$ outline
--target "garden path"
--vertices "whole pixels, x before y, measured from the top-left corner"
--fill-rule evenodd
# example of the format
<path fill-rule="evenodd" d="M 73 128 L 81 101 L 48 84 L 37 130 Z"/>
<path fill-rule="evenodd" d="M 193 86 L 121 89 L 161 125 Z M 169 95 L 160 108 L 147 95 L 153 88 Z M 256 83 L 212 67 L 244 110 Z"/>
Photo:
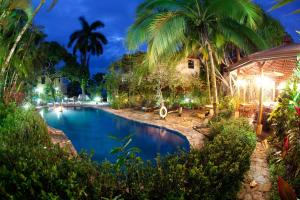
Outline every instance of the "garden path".
<path fill-rule="evenodd" d="M 263 142 L 257 142 L 256 148 L 255 148 L 254 152 L 251 157 L 251 162 L 250 169 L 245 176 L 244 181 L 242 185 L 242 187 L 238 195 L 238 199 L 247 200 L 269 200 L 270 198 L 270 194 L 269 194 L 272 186 L 271 184 L 269 171 L 267 159 L 267 149 Z"/>

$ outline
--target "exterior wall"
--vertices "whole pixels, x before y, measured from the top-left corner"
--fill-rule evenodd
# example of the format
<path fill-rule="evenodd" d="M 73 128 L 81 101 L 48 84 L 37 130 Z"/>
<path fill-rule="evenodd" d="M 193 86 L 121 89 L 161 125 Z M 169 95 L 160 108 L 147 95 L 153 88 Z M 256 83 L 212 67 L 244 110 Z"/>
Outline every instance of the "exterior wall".
<path fill-rule="evenodd" d="M 180 73 L 187 76 L 192 75 L 199 74 L 200 72 L 200 60 L 198 59 L 189 58 L 185 59 L 180 63 L 176 66 L 176 70 Z M 194 69 L 189 68 L 189 60 L 194 61 Z"/>
<path fill-rule="evenodd" d="M 66 94 L 67 92 L 67 80 L 63 78 L 56 78 L 54 82 L 54 87 L 58 87 L 59 89 L 62 93 L 62 94 Z M 46 85 L 46 84 L 50 83 L 50 81 L 46 76 L 44 84 L 42 78 L 43 77 L 39 77 L 39 81 L 38 82 L 37 87 L 45 87 Z"/>

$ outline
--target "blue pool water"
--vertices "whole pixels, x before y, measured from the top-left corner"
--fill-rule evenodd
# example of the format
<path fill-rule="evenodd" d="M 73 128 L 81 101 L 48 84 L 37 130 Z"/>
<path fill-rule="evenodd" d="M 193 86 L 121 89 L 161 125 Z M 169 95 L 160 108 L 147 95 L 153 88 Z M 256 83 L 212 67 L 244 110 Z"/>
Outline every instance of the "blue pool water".
<path fill-rule="evenodd" d="M 102 110 L 90 108 L 67 108 L 62 113 L 48 110 L 42 110 L 41 114 L 48 124 L 52 127 L 64 131 L 72 142 L 78 152 L 84 150 L 90 153 L 93 152 L 93 159 L 100 162 L 106 159 L 115 162 L 116 156 L 110 154 L 111 149 L 115 147 L 121 146 L 121 143 L 110 138 L 111 134 L 119 138 L 123 138 L 129 135 L 132 135 L 132 141 L 130 146 L 137 147 L 142 151 L 138 155 L 145 160 L 153 160 L 158 154 L 163 155 L 176 152 L 180 148 L 185 150 L 189 150 L 189 144 L 186 137 L 176 132 L 168 130 L 158 127 L 137 122 L 120 117 Z"/>

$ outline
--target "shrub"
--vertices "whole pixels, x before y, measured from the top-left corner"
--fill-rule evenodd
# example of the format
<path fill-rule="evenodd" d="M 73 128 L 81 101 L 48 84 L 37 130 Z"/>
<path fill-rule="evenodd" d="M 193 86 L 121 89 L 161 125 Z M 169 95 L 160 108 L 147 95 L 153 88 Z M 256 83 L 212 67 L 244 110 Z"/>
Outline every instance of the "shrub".
<path fill-rule="evenodd" d="M 243 132 L 241 133 L 246 132 L 244 133 L 250 132 L 248 131 L 253 129 L 249 123 L 249 121 L 247 118 L 231 119 L 230 120 L 226 118 L 225 119 L 213 120 L 210 124 L 210 136 L 214 137 L 215 136 L 223 132 L 236 132 L 234 131 Z M 237 130 L 234 130 L 235 129 Z"/>
<path fill-rule="evenodd" d="M 125 108 L 128 104 L 128 95 L 126 93 L 122 93 L 120 94 L 115 96 L 111 98 L 111 107 L 114 109 L 120 109 Z"/>
<path fill-rule="evenodd" d="M 250 168 L 250 157 L 256 145 L 256 137 L 254 133 L 246 120 L 231 120 L 225 125 L 222 128 L 212 142 L 208 143 L 201 152 L 194 150 L 189 153 L 182 152 L 178 155 L 174 155 L 164 158 L 158 157 L 156 166 L 149 165 L 137 160 L 127 163 L 126 167 L 126 171 L 122 176 L 121 180 L 128 180 L 121 184 L 125 187 L 122 190 L 121 196 L 126 199 L 210 199 L 233 199 L 238 191 L 241 183 L 244 177 L 244 173 Z"/>
<path fill-rule="evenodd" d="M 217 126 L 220 128 L 214 128 L 215 133 L 212 134 L 216 135 L 212 142 L 205 147 L 204 150 L 205 160 L 207 164 L 205 166 L 208 172 L 211 183 L 211 192 L 215 195 L 213 199 L 231 199 L 236 193 L 239 189 L 240 183 L 242 182 L 244 173 L 249 170 L 250 164 L 250 158 L 254 149 L 256 145 L 256 137 L 251 127 L 246 119 L 238 119 L 236 120 L 230 120 L 221 125 L 221 123 Z"/>
<path fill-rule="evenodd" d="M 281 176 L 295 189 L 296 194 L 300 195 L 300 125 L 300 100 L 299 89 L 298 84 L 300 80 L 300 63 L 299 61 L 293 75 L 288 82 L 286 88 L 282 92 L 278 100 L 279 102 L 276 108 L 272 112 L 269 119 L 272 125 L 274 132 L 272 139 L 272 151 L 270 156 L 271 158 L 269 164 L 270 164 L 273 180 L 273 195 L 274 199 L 278 198 L 277 185 L 277 177 Z M 286 176 L 282 176 L 283 171 Z"/>
<path fill-rule="evenodd" d="M 108 173 L 102 174 L 102 170 L 107 169 L 107 164 L 103 164 L 100 170 L 98 165 L 94 164 L 88 157 L 83 155 L 81 159 L 75 158 L 70 159 L 68 153 L 64 151 L 57 146 L 52 145 L 49 138 L 46 125 L 41 117 L 35 111 L 24 111 L 14 106 L 10 106 L 6 109 L 11 112 L 2 112 L 0 127 L 0 191 L 1 199 L 100 199 L 101 193 L 97 190 L 100 188 L 93 185 L 101 185 L 97 182 L 104 179 L 113 181 L 114 177 L 106 178 L 111 175 Z M 105 187 L 101 191 L 106 192 Z M 102 195 L 106 197 L 106 193 Z"/>

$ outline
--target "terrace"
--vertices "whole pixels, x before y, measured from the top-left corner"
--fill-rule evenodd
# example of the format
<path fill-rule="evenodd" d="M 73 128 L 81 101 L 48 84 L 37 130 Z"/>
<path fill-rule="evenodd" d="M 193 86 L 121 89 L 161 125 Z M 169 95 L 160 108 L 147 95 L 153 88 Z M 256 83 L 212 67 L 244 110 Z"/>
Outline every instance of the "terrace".
<path fill-rule="evenodd" d="M 258 116 L 256 120 L 257 127 L 256 131 L 257 135 L 261 135 L 263 128 L 262 123 L 266 124 L 268 115 L 277 104 L 276 100 L 281 93 L 286 87 L 290 78 L 293 74 L 296 68 L 297 62 L 297 58 L 300 53 L 300 44 L 288 44 L 279 47 L 256 53 L 249 55 L 238 62 L 232 65 L 228 68 L 230 79 L 230 83 L 236 90 L 236 94 L 241 101 L 241 104 L 239 109 L 241 116 L 245 116 L 248 117 L 252 115 L 257 111 Z"/>

